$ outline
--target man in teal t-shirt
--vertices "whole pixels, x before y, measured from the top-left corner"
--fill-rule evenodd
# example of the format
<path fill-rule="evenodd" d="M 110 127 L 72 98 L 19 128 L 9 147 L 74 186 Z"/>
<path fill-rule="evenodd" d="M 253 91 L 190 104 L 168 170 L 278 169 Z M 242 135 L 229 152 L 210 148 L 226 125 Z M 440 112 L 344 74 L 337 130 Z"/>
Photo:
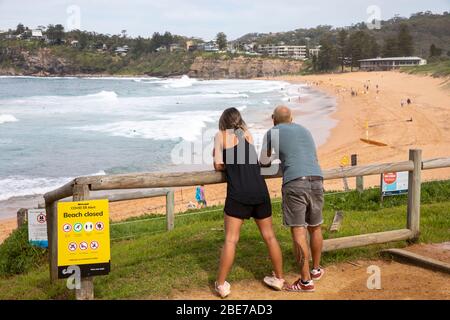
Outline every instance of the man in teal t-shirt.
<path fill-rule="evenodd" d="M 273 116 L 274 127 L 265 134 L 260 161 L 263 166 L 270 166 L 274 160 L 280 160 L 283 177 L 282 196 L 283 222 L 285 226 L 290 227 L 293 239 L 297 262 L 299 263 L 301 278 L 293 284 L 286 288 L 291 291 L 311 292 L 315 290 L 313 280 L 317 281 L 322 278 L 324 271 L 320 266 L 320 262 L 323 245 L 323 238 L 321 228 L 323 221 L 322 213 L 324 200 L 323 189 L 323 174 L 318 162 L 316 147 L 311 133 L 303 126 L 293 123 L 292 112 L 288 107 L 280 106 L 275 109 Z M 311 240 L 311 248 L 313 263 L 313 269 L 309 271 L 309 247 L 307 239 L 307 232 L 309 232 Z"/>

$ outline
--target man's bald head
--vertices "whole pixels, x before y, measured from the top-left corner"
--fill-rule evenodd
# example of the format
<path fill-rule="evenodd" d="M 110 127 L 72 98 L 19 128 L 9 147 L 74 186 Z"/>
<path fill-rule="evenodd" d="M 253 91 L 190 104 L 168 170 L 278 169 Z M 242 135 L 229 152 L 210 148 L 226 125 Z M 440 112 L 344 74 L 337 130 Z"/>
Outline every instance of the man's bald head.
<path fill-rule="evenodd" d="M 292 114 L 291 110 L 286 106 L 278 106 L 275 110 L 273 114 L 273 117 L 274 125 L 276 125 L 284 123 L 290 123 L 293 121 Z"/>

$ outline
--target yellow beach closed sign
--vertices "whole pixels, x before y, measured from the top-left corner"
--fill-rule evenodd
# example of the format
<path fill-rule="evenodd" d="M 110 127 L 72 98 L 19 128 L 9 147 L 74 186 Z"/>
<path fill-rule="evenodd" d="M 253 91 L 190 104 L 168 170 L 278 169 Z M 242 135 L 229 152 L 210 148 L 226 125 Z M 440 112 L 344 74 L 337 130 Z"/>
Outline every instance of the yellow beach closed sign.
<path fill-rule="evenodd" d="M 58 272 L 59 278 L 66 278 L 70 276 L 66 271 L 69 266 L 79 266 L 83 277 L 109 274 L 110 268 L 110 239 L 109 216 L 109 204 L 108 200 L 94 200 L 92 201 L 68 202 L 58 202 L 58 215 Z"/>

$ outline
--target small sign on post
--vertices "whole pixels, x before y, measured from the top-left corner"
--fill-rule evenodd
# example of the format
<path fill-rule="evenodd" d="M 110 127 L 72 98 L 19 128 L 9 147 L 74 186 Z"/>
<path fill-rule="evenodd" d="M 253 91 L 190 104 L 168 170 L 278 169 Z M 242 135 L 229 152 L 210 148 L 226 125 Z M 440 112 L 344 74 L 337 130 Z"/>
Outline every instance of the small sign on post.
<path fill-rule="evenodd" d="M 44 248 L 48 248 L 47 225 L 46 213 L 45 209 L 28 209 L 28 237 L 31 244 L 35 246 Z"/>
<path fill-rule="evenodd" d="M 404 194 L 408 193 L 408 180 L 409 172 L 395 172 L 393 173 L 385 173 L 381 175 L 381 194 L 382 198 L 388 196 L 392 196 L 397 195 Z"/>
<path fill-rule="evenodd" d="M 58 276 L 60 279 L 69 277 L 71 274 L 66 271 L 70 266 L 76 266 L 80 267 L 82 277 L 89 277 L 109 274 L 110 270 L 110 246 L 109 211 L 109 204 L 108 200 L 93 200 L 91 201 L 69 202 L 58 202 L 58 209 Z"/>

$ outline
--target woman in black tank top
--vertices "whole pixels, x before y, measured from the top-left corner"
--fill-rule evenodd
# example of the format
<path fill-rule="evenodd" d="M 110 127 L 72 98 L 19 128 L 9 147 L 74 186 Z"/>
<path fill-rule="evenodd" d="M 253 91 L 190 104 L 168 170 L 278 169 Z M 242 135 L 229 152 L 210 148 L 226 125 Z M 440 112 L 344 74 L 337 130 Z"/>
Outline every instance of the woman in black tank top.
<path fill-rule="evenodd" d="M 274 233 L 272 223 L 272 208 L 268 189 L 264 178 L 261 174 L 261 169 L 252 136 L 248 131 L 246 125 L 237 109 L 231 108 L 224 111 L 219 122 L 219 131 L 215 137 L 214 158 L 214 166 L 217 171 L 224 171 L 227 179 L 227 194 L 224 211 L 225 229 L 225 243 L 222 251 L 218 276 L 216 284 L 216 290 L 222 297 L 226 297 L 230 292 L 230 286 L 226 279 L 231 269 L 234 259 L 236 246 L 239 239 L 240 229 L 245 219 L 254 218 L 259 229 L 268 247 L 274 270 L 274 276 L 265 278 L 265 282 L 276 283 L 276 289 L 281 289 L 283 283 L 282 260 L 282 254 Z"/>

